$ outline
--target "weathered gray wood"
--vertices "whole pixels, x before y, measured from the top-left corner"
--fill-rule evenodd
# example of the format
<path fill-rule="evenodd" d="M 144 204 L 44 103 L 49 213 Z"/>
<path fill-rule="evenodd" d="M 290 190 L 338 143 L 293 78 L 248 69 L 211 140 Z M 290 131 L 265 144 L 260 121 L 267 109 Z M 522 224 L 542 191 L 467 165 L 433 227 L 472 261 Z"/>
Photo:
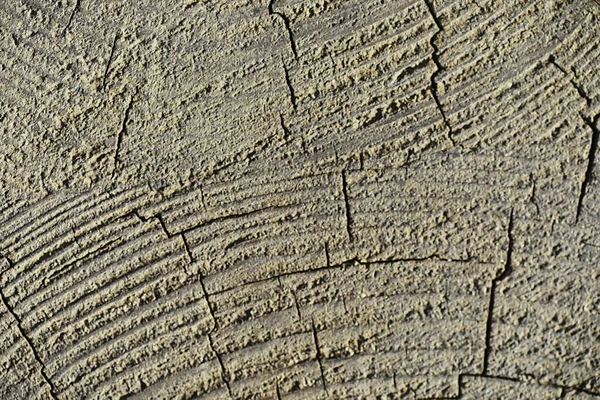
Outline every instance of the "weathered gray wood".
<path fill-rule="evenodd" d="M 0 399 L 157 398 L 332 398 L 591 399 L 600 397 L 600 168 L 596 162 L 600 132 L 600 6 L 591 0 L 539 1 L 200 0 L 32 1 L 0 3 L 0 295 Z"/>

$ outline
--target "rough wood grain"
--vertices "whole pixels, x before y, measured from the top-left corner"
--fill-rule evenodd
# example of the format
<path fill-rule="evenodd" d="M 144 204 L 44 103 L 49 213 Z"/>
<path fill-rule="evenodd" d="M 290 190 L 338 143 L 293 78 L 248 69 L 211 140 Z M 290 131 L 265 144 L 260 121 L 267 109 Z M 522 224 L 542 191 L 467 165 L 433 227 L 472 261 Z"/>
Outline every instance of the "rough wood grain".
<path fill-rule="evenodd" d="M 372 399 L 600 399 L 600 167 L 597 162 L 600 138 L 600 6 L 592 0 L 451 0 L 238 0 L 28 1 L 0 3 L 0 328 L 0 399 L 254 399 Z"/>

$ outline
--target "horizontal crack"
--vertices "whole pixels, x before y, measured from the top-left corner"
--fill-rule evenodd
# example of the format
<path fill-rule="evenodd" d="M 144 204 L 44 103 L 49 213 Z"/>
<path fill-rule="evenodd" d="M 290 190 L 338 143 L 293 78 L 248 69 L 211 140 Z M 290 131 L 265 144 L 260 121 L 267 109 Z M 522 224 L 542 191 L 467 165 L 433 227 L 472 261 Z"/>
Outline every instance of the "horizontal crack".
<path fill-rule="evenodd" d="M 428 256 L 411 258 L 390 259 L 367 261 L 363 261 L 355 257 L 337 264 L 331 265 L 327 265 L 315 268 L 282 273 L 268 277 L 246 282 L 238 286 L 209 293 L 209 296 L 219 295 L 248 286 L 262 282 L 266 282 L 285 277 L 301 274 L 305 274 L 346 267 L 353 264 L 367 266 L 377 264 L 389 264 L 405 262 L 419 262 L 431 260 L 437 260 L 447 262 L 454 262 L 465 263 L 475 260 L 471 255 L 463 259 L 454 259 L 441 257 L 437 254 L 433 254 Z"/>
<path fill-rule="evenodd" d="M 129 214 L 136 217 L 143 222 L 147 222 L 152 219 L 157 219 L 161 225 L 163 230 L 169 238 L 182 234 L 188 233 L 194 230 L 198 229 L 231 219 L 241 218 L 251 216 L 262 212 L 275 210 L 285 208 L 284 206 L 270 206 L 259 209 L 241 213 L 234 214 L 230 214 L 210 219 L 188 228 L 176 232 L 172 232 L 168 229 L 163 217 L 160 213 L 147 217 L 142 216 L 137 209 L 131 211 Z"/>

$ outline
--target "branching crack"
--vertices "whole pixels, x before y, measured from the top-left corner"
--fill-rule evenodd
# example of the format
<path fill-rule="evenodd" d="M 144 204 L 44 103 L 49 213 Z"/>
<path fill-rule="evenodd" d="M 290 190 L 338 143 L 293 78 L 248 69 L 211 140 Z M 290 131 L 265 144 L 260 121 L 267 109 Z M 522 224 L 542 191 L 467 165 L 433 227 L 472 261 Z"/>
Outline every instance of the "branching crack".
<path fill-rule="evenodd" d="M 218 323 L 215 315 L 214 308 L 213 304 L 211 303 L 209 295 L 205 285 L 203 275 L 199 270 L 198 277 L 202 290 L 203 294 L 206 300 L 207 306 L 213 322 L 213 326 L 210 331 L 209 335 L 218 329 Z M 192 263 L 196 261 L 192 253 L 187 240 L 184 233 L 180 233 L 181 237 L 187 254 L 189 259 L 190 263 Z"/>
<path fill-rule="evenodd" d="M 586 101 L 586 105 L 589 107 L 591 103 L 591 100 L 587 95 L 581 86 L 576 82 L 574 78 L 571 78 L 570 81 L 571 85 L 575 88 L 580 96 L 581 97 Z M 555 55 L 550 55 L 548 59 L 549 62 L 562 72 L 565 76 L 569 76 L 569 74 L 563 67 L 559 65 L 554 56 Z M 573 76 L 575 75 L 574 73 Z"/>
<path fill-rule="evenodd" d="M 483 364 L 483 369 L 482 373 L 486 375 L 488 371 L 489 359 L 491 352 L 491 334 L 493 319 L 493 311 L 495 304 L 495 294 L 497 283 L 507 277 L 512 271 L 512 257 L 514 242 L 513 236 L 514 212 L 514 207 L 510 212 L 507 232 L 508 242 L 505 265 L 503 271 L 497 277 L 492 280 L 486 325 L 485 344 Z"/>
<path fill-rule="evenodd" d="M 135 209 L 130 212 L 136 217 L 136 218 L 145 223 L 152 219 L 156 219 L 159 223 L 161 227 L 161 228 L 167 237 L 167 238 L 171 238 L 180 233 L 174 234 L 170 233 L 162 216 L 160 213 L 158 213 L 154 215 L 149 217 L 145 217 L 141 215 L 137 209 Z"/>
<path fill-rule="evenodd" d="M 142 216 L 136 208 L 130 213 L 145 223 L 151 219 L 157 219 L 166 235 L 168 239 L 176 236 L 180 237 L 190 265 L 197 261 L 196 260 L 192 252 L 186 237 L 185 235 L 186 231 L 183 231 L 175 233 L 171 233 L 168 229 L 166 224 L 160 212 L 153 216 L 147 218 Z M 211 334 L 218 329 L 218 323 L 215 315 L 214 308 L 205 285 L 203 275 L 199 270 L 198 277 L 199 281 L 204 296 L 206 300 L 207 306 L 213 322 L 213 325 L 210 331 Z M 187 268 L 185 268 L 186 275 L 191 275 Z M 216 220 L 223 220 L 230 216 L 222 217 Z M 206 223 L 214 222 L 215 220 L 208 221 Z"/>
<path fill-rule="evenodd" d="M 283 21 L 284 26 L 287 31 L 290 43 L 290 47 L 296 61 L 298 60 L 297 51 L 294 38 L 293 33 L 290 26 L 290 22 L 288 18 L 283 14 L 274 10 L 273 6 L 274 0 L 270 0 L 268 7 L 269 14 L 277 16 Z"/>
<path fill-rule="evenodd" d="M 592 134 L 589 151 L 588 152 L 588 162 L 584 179 L 581 184 L 580 189 L 576 212 L 575 223 L 577 224 L 580 218 L 584 200 L 588 186 L 591 182 L 593 178 L 593 173 L 595 162 L 595 154 L 598 147 L 600 136 L 600 132 L 597 126 L 600 114 L 596 115 L 593 119 L 588 118 L 580 113 L 580 116 L 584 122 L 591 130 Z M 571 85 L 576 89 L 580 97 L 584 99 L 588 108 L 591 104 L 591 98 L 587 95 L 583 89 L 575 80 L 575 74 L 573 70 L 573 76 L 570 80 Z M 548 62 L 553 65 L 566 76 L 570 76 L 568 72 L 557 62 L 553 54 L 548 57 Z"/>
<path fill-rule="evenodd" d="M 168 239 L 175 236 L 185 234 L 195 230 L 231 219 L 241 218 L 251 216 L 262 212 L 274 210 L 285 207 L 281 206 L 271 206 L 246 212 L 235 214 L 230 214 L 210 219 L 188 228 L 176 232 L 172 232 L 168 229 L 167 225 L 162 216 L 162 214 L 158 213 L 149 217 L 145 217 L 140 214 L 139 210 L 135 209 L 128 214 L 134 216 L 142 222 L 147 222 L 152 219 L 157 219 L 166 235 Z"/>
<path fill-rule="evenodd" d="M 2 290 L 0 288 L 0 299 L 5 308 L 14 319 L 18 330 L 20 335 L 25 341 L 28 345 L 30 349 L 35 360 L 39 363 L 40 367 L 40 372 L 45 382 L 49 385 L 50 389 L 50 395 L 52 399 L 57 399 L 56 394 L 56 389 L 54 385 L 46 373 L 45 369 L 45 365 L 42 361 L 39 355 L 30 338 L 26 335 L 22 326 L 22 322 L 13 309 L 10 305 Z M 12 263 L 9 259 L 5 257 L 11 269 L 13 267 Z"/>
<path fill-rule="evenodd" d="M 438 34 L 444 30 L 433 5 L 433 0 L 424 0 L 433 19 L 438 29 L 430 38 L 430 46 L 434 49 L 431 58 L 436 66 L 436 71 L 433 72 L 430 78 L 430 91 L 436 105 L 448 130 L 447 136 L 451 143 L 455 145 L 452 128 L 448 121 L 442 106 L 439 100 L 435 79 L 438 74 L 444 70 L 439 60 L 440 51 L 435 42 Z"/>

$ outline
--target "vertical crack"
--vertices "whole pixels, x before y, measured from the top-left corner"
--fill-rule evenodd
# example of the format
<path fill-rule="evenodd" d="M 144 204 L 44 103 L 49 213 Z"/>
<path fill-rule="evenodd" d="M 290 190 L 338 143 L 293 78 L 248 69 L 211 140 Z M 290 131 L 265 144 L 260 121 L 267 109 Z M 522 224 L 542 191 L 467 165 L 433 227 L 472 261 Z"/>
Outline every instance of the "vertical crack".
<path fill-rule="evenodd" d="M 329 395 L 326 384 L 323 367 L 322 364 L 322 353 L 321 353 L 317 336 L 317 333 L 314 322 L 314 319 L 311 319 L 311 326 L 314 343 L 316 349 L 316 353 L 317 361 L 319 367 L 323 389 L 325 392 L 328 397 Z"/>
<path fill-rule="evenodd" d="M 296 293 L 293 291 L 291 291 L 292 296 L 294 301 L 296 311 L 298 319 L 298 321 L 301 321 L 302 319 L 299 303 L 297 299 Z"/>
<path fill-rule="evenodd" d="M 76 0 L 76 3 L 71 13 L 68 21 L 62 32 L 62 36 L 66 36 L 65 35 L 67 31 L 70 27 L 72 23 L 74 16 L 79 9 L 80 7 L 80 0 Z"/>
<path fill-rule="evenodd" d="M 591 129 L 592 133 L 590 145 L 588 152 L 588 162 L 585 174 L 584 179 L 581 183 L 576 212 L 575 220 L 575 224 L 577 224 L 580 218 L 584 199 L 587 192 L 587 189 L 593 178 L 593 173 L 595 162 L 595 155 L 599 142 L 600 136 L 600 132 L 597 125 L 600 114 L 596 115 L 593 119 L 588 118 L 580 113 L 580 116 L 586 125 Z M 588 108 L 591 106 L 591 98 L 587 95 L 583 89 L 575 80 L 575 74 L 573 70 L 573 77 L 569 79 L 570 83 L 577 91 L 580 97 L 584 99 Z M 548 58 L 548 62 L 554 66 L 566 76 L 568 77 L 569 73 L 557 62 L 554 55 L 550 55 Z"/>
<path fill-rule="evenodd" d="M 600 136 L 600 131 L 597 127 L 598 121 L 600 117 L 600 113 L 591 120 L 582 116 L 584 121 L 592 131 L 592 134 L 590 146 L 588 154 L 588 162 L 584 179 L 580 188 L 580 194 L 578 200 L 575 223 L 579 221 L 585 195 L 586 195 L 587 189 L 593 178 L 593 173 L 595 162 L 595 154 L 598 147 Z"/>
<path fill-rule="evenodd" d="M 439 99 L 437 91 L 437 86 L 435 82 L 436 77 L 443 69 L 439 60 L 440 51 L 435 42 L 438 34 L 444 30 L 440 22 L 434 7 L 433 4 L 433 0 L 424 0 L 430 14 L 438 29 L 430 38 L 430 46 L 434 49 L 431 58 L 436 66 L 436 71 L 433 72 L 430 78 L 430 92 L 442 117 L 442 119 L 447 128 L 448 132 L 447 137 L 454 146 L 455 142 L 453 138 L 453 131 L 451 126 L 448 121 Z"/>
<path fill-rule="evenodd" d="M 209 312 L 213 321 L 213 326 L 209 334 L 212 333 L 218 329 L 218 325 L 217 320 L 215 316 L 214 308 L 209 298 L 209 294 L 205 286 L 203 276 L 199 270 L 198 275 L 199 281 L 208 306 Z M 180 233 L 181 237 L 187 254 L 191 264 L 196 261 L 190 249 L 189 244 L 186 238 L 184 233 Z"/>
<path fill-rule="evenodd" d="M 346 229 L 350 242 L 354 241 L 353 240 L 353 236 L 351 230 L 352 220 L 350 209 L 349 199 L 347 187 L 346 173 L 343 169 L 341 173 L 342 177 L 342 189 L 344 200 L 346 225 Z"/>
<path fill-rule="evenodd" d="M 535 206 L 536 210 L 536 215 L 539 215 L 540 211 L 539 207 L 536 200 L 536 181 L 534 177 L 532 172 L 530 175 L 530 180 L 532 184 L 532 186 L 530 194 L 529 201 L 531 203 Z"/>
<path fill-rule="evenodd" d="M 286 141 L 287 142 L 291 136 L 291 134 L 288 127 L 286 125 L 284 121 L 283 115 L 281 113 L 279 114 L 280 118 L 280 125 L 282 129 L 284 137 L 283 136 L 284 141 Z"/>
<path fill-rule="evenodd" d="M 233 398 L 230 385 L 230 379 L 221 356 L 214 347 L 212 335 L 218 328 L 218 325 L 213 306 L 209 298 L 209 296 L 204 283 L 202 273 L 199 271 L 199 280 L 203 294 L 206 300 L 207 306 L 213 322 L 213 326 L 207 335 L 210 347 L 218 361 L 220 367 L 221 377 L 227 388 L 228 394 L 230 398 Z M 191 264 L 195 261 L 187 240 L 184 233 L 180 233 L 187 255 Z"/>
<path fill-rule="evenodd" d="M 35 360 L 39 363 L 40 367 L 40 373 L 42 376 L 43 380 L 47 383 L 50 388 L 50 395 L 52 399 L 57 400 L 56 395 L 57 391 L 54 385 L 47 374 L 45 370 L 45 365 L 42 361 L 39 355 L 30 338 L 26 335 L 22 326 L 22 322 L 13 309 L 10 305 L 2 290 L 0 288 L 0 300 L 8 312 L 14 319 L 18 330 L 20 335 L 25 341 L 30 349 Z M 8 258 L 4 257 L 7 261 L 9 265 L 9 269 L 13 267 L 12 263 Z"/>
<path fill-rule="evenodd" d="M 507 277 L 512 271 L 512 257 L 514 242 L 512 231 L 513 233 L 514 216 L 514 208 L 510 210 L 509 222 L 507 231 L 508 243 L 505 265 L 502 273 L 492 280 L 486 325 L 485 344 L 483 366 L 482 374 L 487 376 L 488 372 L 489 358 L 491 351 L 491 335 L 493 316 L 493 310 L 495 306 L 495 294 L 497 283 Z"/>
<path fill-rule="evenodd" d="M 274 0 L 270 0 L 268 7 L 269 14 L 277 16 L 283 21 L 284 26 L 287 31 L 291 50 L 293 54 L 296 61 L 298 61 L 298 57 L 295 42 L 292 31 L 290 27 L 290 22 L 288 18 L 283 14 L 274 10 L 273 6 Z"/>
<path fill-rule="evenodd" d="M 118 39 L 118 31 L 115 35 L 111 49 L 108 60 L 106 65 L 105 70 L 103 77 L 102 90 L 105 91 L 106 87 L 106 83 L 108 75 L 111 62 L 114 55 L 115 50 L 117 41 Z"/>
<path fill-rule="evenodd" d="M 117 138 L 113 163 L 113 169 L 112 173 L 111 180 L 114 180 L 115 175 L 117 171 L 117 169 L 119 162 L 119 155 L 120 149 L 124 135 L 127 133 L 127 122 L 131 110 L 133 105 L 133 101 L 138 91 L 137 87 L 134 92 L 131 96 L 127 107 L 124 113 L 124 116 L 121 123 L 121 127 L 117 135 Z"/>
<path fill-rule="evenodd" d="M 215 355 L 218 361 L 220 367 L 222 379 L 224 382 L 227 388 L 228 392 L 230 398 L 233 398 L 232 394 L 228 375 L 225 368 L 224 363 L 220 354 L 216 351 L 214 347 L 212 337 L 210 332 L 208 335 L 209 346 Z"/>
<path fill-rule="evenodd" d="M 283 65 L 284 73 L 286 84 L 288 88 L 290 97 L 291 104 L 294 111 L 297 109 L 295 92 L 291 83 L 288 70 L 285 64 L 282 59 Z"/>

